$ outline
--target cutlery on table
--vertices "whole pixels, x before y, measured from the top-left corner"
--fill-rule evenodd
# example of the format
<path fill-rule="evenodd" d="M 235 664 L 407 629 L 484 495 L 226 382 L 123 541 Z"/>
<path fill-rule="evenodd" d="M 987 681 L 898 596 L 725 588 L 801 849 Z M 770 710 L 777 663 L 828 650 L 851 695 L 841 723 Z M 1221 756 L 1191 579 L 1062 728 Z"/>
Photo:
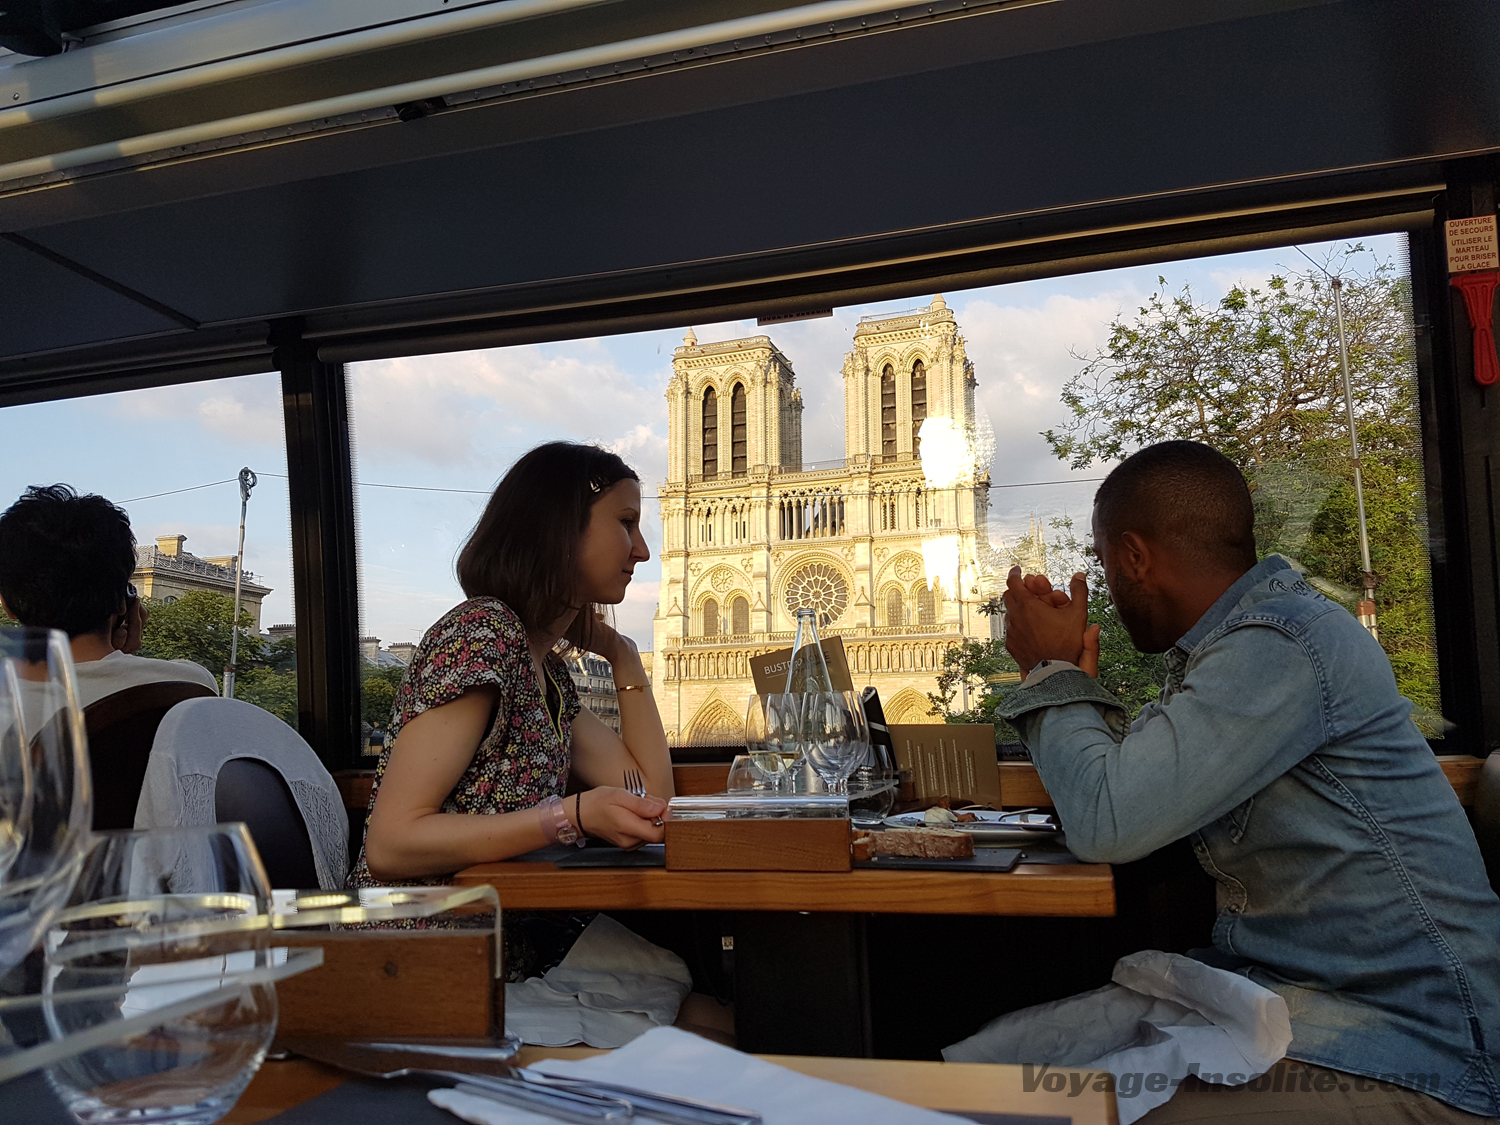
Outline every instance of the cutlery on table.
<path fill-rule="evenodd" d="M 461 1083 L 458 1089 L 568 1120 L 582 1122 L 622 1122 L 637 1116 L 674 1125 L 759 1125 L 762 1117 L 752 1111 L 691 1099 L 649 1092 L 605 1082 L 548 1076 L 514 1067 L 514 1047 L 457 1046 L 438 1043 L 350 1042 L 333 1039 L 289 1037 L 279 1043 L 296 1054 L 370 1077 L 428 1076 Z"/>
<path fill-rule="evenodd" d="M 626 769 L 624 773 L 624 788 L 633 795 L 640 797 L 649 796 L 642 775 L 638 770 Z M 652 823 L 660 827 L 663 821 L 659 818 L 655 818 Z"/>

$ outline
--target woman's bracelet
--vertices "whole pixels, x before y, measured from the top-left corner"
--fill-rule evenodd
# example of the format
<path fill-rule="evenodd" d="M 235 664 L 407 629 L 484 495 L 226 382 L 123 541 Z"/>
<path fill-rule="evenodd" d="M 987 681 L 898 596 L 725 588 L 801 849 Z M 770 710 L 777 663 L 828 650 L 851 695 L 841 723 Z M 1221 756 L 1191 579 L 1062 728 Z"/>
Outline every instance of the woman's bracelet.
<path fill-rule="evenodd" d="M 567 818 L 563 801 L 556 796 L 548 796 L 541 801 L 537 807 L 541 828 L 548 843 L 568 845 L 576 844 L 582 846 L 581 832 Z"/>
<path fill-rule="evenodd" d="M 616 685 L 616 689 L 617 693 L 637 691 L 644 691 L 648 689 L 649 685 Z"/>

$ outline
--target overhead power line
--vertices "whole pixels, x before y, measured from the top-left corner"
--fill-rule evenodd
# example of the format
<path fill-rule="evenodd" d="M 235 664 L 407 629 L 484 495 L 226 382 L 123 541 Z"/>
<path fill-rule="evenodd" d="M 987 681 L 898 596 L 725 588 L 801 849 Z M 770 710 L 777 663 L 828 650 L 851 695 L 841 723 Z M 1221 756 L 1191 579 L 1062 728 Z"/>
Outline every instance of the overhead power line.
<path fill-rule="evenodd" d="M 220 485 L 237 482 L 238 477 L 227 478 L 227 479 L 143 496 L 117 501 L 118 504 L 128 504 L 143 500 L 179 494 Z"/>
<path fill-rule="evenodd" d="M 407 485 L 358 481 L 357 487 L 482 496 L 490 496 L 493 490 L 478 490 Z M 1100 482 L 1106 478 L 1067 478 L 1057 480 L 990 484 L 990 489 L 1012 489 Z M 236 482 L 237 477 L 116 501 L 122 505 Z M 694 500 L 726 501 L 739 498 L 738 494 L 727 494 L 713 496 L 693 495 Z M 880 494 L 867 492 L 845 492 L 842 496 L 851 499 Z M 969 485 L 925 489 L 930 492 L 949 491 Z M 286 480 L 286 474 L 260 473 L 260 476 Z M 643 495 L 642 500 L 659 500 L 659 494 Z"/>

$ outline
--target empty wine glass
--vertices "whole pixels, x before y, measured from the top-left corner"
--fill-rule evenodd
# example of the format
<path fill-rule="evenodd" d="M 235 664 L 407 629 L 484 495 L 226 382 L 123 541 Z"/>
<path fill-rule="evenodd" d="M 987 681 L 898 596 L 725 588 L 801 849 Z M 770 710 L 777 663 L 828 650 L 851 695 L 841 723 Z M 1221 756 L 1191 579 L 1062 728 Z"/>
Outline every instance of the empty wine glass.
<path fill-rule="evenodd" d="M 767 697 L 752 695 L 747 706 L 745 732 L 747 752 L 756 769 L 766 778 L 772 791 L 781 791 L 789 778 L 791 762 L 781 751 L 780 744 L 771 741 L 767 719 Z"/>
<path fill-rule="evenodd" d="M 50 1086 L 80 1125 L 114 1122 L 210 1125 L 228 1111 L 260 1066 L 276 1028 L 276 988 L 263 977 L 272 960 L 269 883 L 244 824 L 225 824 L 212 827 L 100 833 L 88 853 L 70 901 L 48 934 L 42 1009 L 52 1040 L 84 1037 L 97 1044 L 44 1069 Z M 117 1036 L 109 1027 L 129 1018 Z"/>
<path fill-rule="evenodd" d="M 899 767 L 896 761 L 876 689 L 868 687 L 855 694 L 865 721 L 869 751 L 863 763 L 857 766 L 850 779 L 851 817 L 854 821 L 868 824 L 879 823 L 894 807 L 899 787 Z"/>
<path fill-rule="evenodd" d="M 87 743 L 69 643 L 62 631 L 31 628 L 0 629 L 0 661 L 14 678 L 21 723 L 4 737 L 25 748 L 31 791 L 28 828 L 14 844 L 15 854 L 0 883 L 0 973 L 22 961 L 68 898 L 91 835 L 92 802 Z"/>
<path fill-rule="evenodd" d="M 794 774 L 804 751 L 802 723 L 804 696 L 799 694 L 776 693 L 765 696 L 765 717 L 767 732 L 766 738 L 768 749 L 782 757 L 789 775 Z"/>
<path fill-rule="evenodd" d="M 805 698 L 803 723 L 806 757 L 831 794 L 848 795 L 848 777 L 865 759 L 868 752 L 868 735 L 862 710 L 853 692 L 831 692 L 827 693 L 809 693 Z"/>
<path fill-rule="evenodd" d="M 19 690 L 12 662 L 0 658 L 0 888 L 4 887 L 7 875 L 19 855 L 30 828 L 32 789 L 29 753 L 21 717 Z"/>

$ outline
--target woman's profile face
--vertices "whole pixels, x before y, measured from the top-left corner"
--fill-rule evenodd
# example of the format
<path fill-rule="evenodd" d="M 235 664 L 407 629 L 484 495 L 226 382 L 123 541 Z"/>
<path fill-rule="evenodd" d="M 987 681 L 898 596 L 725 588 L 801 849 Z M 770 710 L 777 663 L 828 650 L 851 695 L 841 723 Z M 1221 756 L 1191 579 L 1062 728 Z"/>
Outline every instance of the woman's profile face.
<path fill-rule="evenodd" d="M 589 522 L 579 542 L 579 600 L 586 603 L 617 604 L 623 601 L 636 565 L 650 558 L 650 554 L 640 530 L 641 497 L 639 481 L 623 479 L 604 491 L 592 506 Z"/>

